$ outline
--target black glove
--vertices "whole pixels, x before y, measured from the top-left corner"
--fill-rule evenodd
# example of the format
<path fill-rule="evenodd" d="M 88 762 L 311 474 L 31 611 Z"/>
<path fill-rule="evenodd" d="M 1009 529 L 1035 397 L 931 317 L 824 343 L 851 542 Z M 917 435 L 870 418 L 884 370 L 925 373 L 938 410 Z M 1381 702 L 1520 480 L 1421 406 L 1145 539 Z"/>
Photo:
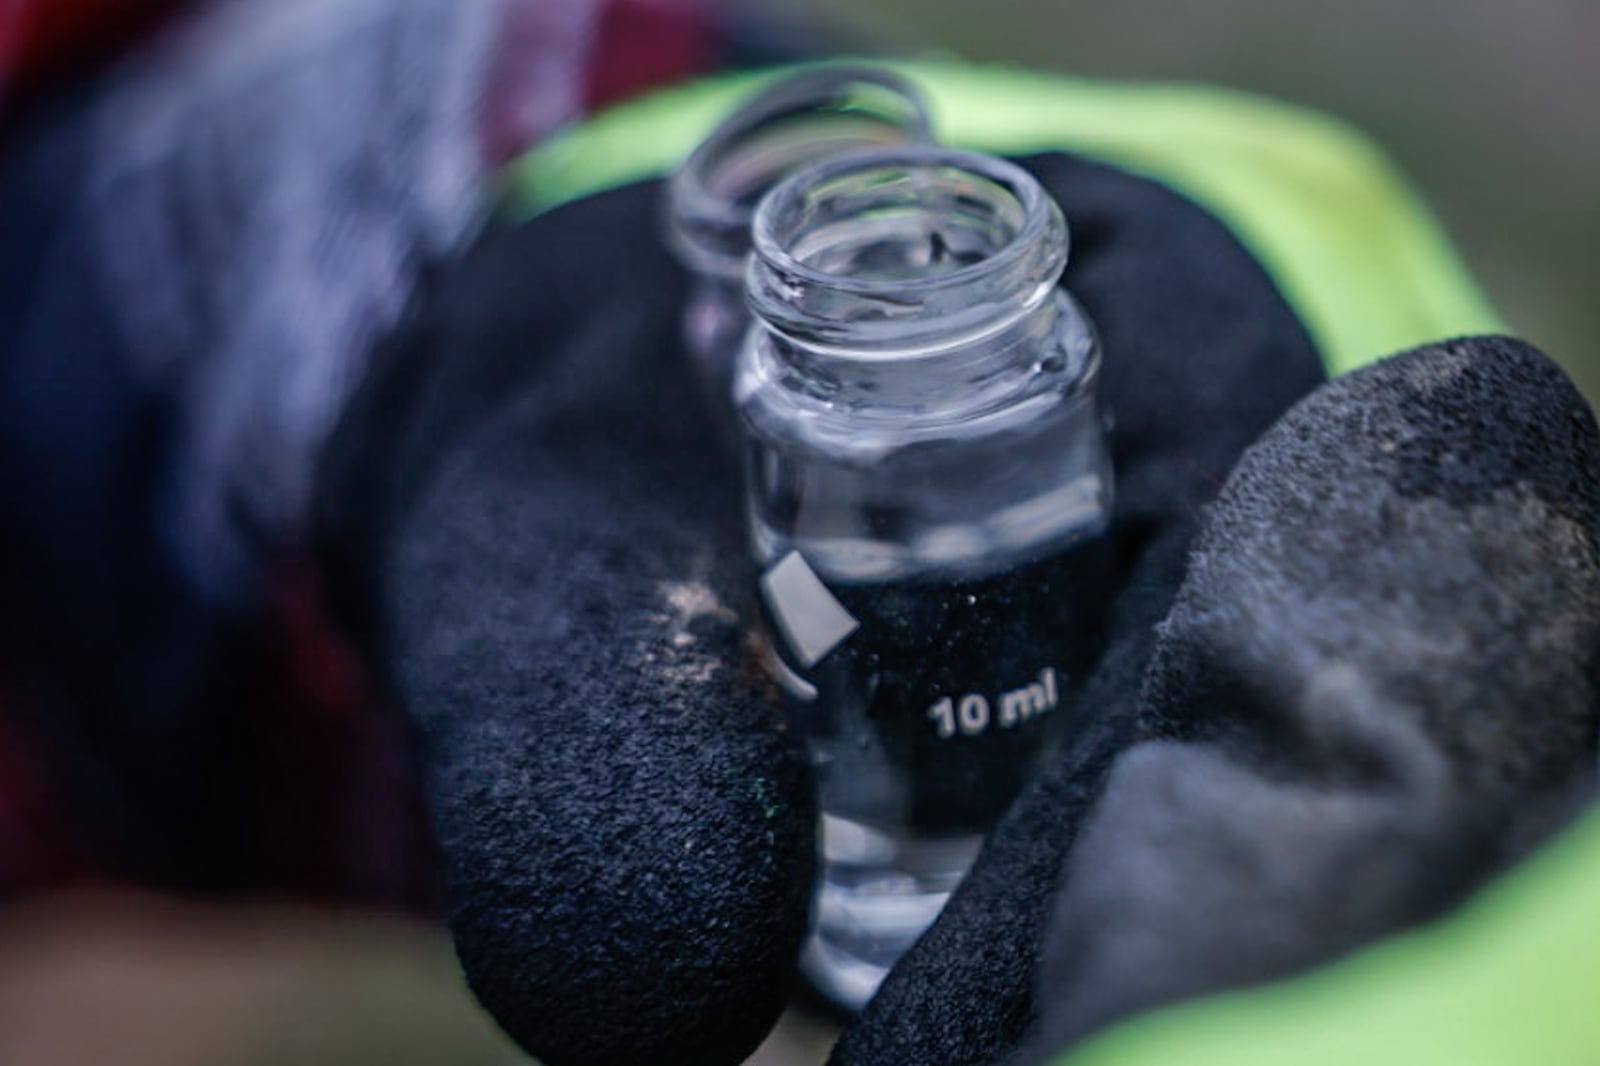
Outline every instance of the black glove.
<path fill-rule="evenodd" d="M 1177 598 L 1159 627 L 1122 640 L 1145 664 L 1141 677 L 1113 677 L 1115 647 L 1102 666 L 1106 705 L 1138 724 L 1093 805 L 1076 797 L 1101 782 L 1103 760 L 1064 761 L 1014 808 L 939 921 L 902 962 L 836 1052 L 834 1062 L 996 1061 L 1024 1026 L 1034 1027 L 1018 1060 L 1036 1062 L 1110 1021 L 1157 1004 L 1282 977 L 1442 911 L 1562 824 L 1593 789 L 1600 643 L 1600 494 L 1593 479 L 1600 446 L 1588 407 L 1555 365 L 1519 342 L 1486 337 L 1422 349 L 1322 386 L 1246 452 L 1219 499 L 1208 507 Z M 997 944 L 998 915 L 1026 900 L 1044 912 L 1036 985 L 1005 1020 L 958 991 L 1002 992 L 979 946 Z M 1047 853 L 1069 858 L 1031 891 L 1012 888 Z M 1014 928 L 1015 943 L 1033 945 L 1036 925 Z"/>
<path fill-rule="evenodd" d="M 1268 978 L 1440 909 L 1514 848 L 1552 825 L 1577 765 L 1593 762 L 1593 705 L 1579 648 L 1593 647 L 1590 585 L 1549 577 L 1592 567 L 1594 429 L 1581 402 L 1547 362 L 1508 342 L 1479 341 L 1400 362 L 1328 387 L 1266 439 L 1212 515 L 1188 584 L 1178 593 L 1199 516 L 1245 448 L 1322 378 L 1314 346 L 1262 270 L 1218 221 L 1164 188 L 1103 166 L 1054 155 L 1027 162 L 1068 212 L 1074 255 L 1064 280 L 1099 326 L 1119 492 L 1111 535 L 1118 575 L 1107 640 L 1060 758 L 1001 822 L 973 873 L 836 1050 L 838 1063 L 991 1062 L 1013 1051 L 1035 1023 L 1034 1056 L 1127 1011 L 1197 991 Z M 320 490 L 331 573 L 343 576 L 342 600 L 423 739 L 434 822 L 446 859 L 456 942 L 473 988 L 513 1035 L 547 1063 L 737 1062 L 781 1010 L 806 922 L 815 814 L 804 758 L 747 648 L 750 612 L 737 471 L 699 407 L 678 342 L 685 279 L 657 241 L 658 185 L 600 194 L 489 238 L 448 271 L 385 358 L 329 448 Z M 1408 673 L 1406 644 L 1500 558 L 1509 568 L 1454 630 L 1466 643 Z M 1485 624 L 1515 635 L 1526 613 L 1568 619 L 1547 675 L 1514 640 L 1483 640 Z M 1359 906 L 1323 922 L 1333 870 L 1354 850 L 1380 857 Z M 1518 493 L 1531 494 L 1564 519 L 1560 546 L 1529 520 Z M 1482 729 L 1456 730 L 1461 693 L 1471 693 Z M 1453 685 L 1433 689 L 1434 663 L 1455 671 Z"/>
<path fill-rule="evenodd" d="M 435 299 L 395 347 L 330 450 L 323 492 L 342 572 L 363 576 L 346 601 L 370 608 L 372 649 L 426 738 L 435 818 L 451 875 L 455 931 L 473 987 L 513 1034 L 548 1061 L 736 1061 L 768 1027 L 788 990 L 809 896 L 814 811 L 803 757 L 745 652 L 748 575 L 737 470 L 697 403 L 678 342 L 684 278 L 655 238 L 659 188 L 646 184 L 569 206 L 511 233 L 495 234 L 440 280 Z M 1159 187 L 1099 166 L 1051 156 L 1035 168 L 1072 214 L 1075 254 L 1067 279 L 1101 329 L 1107 350 L 1105 390 L 1120 484 L 1115 533 L 1121 573 L 1138 577 L 1123 629 L 1143 643 L 1177 581 L 1192 511 L 1214 492 L 1240 449 L 1321 376 L 1310 342 L 1260 270 L 1216 221 Z M 1035 855 L 1033 876 L 1015 882 L 1018 955 L 984 971 L 985 981 L 1025 1001 L 1038 925 L 1065 841 Z M 1084 804 L 1133 718 L 1111 706 L 1090 712 L 1071 757 L 1093 764 L 1065 785 Z M 1137 681 L 1144 653 L 1117 643 L 1122 689 Z M 1013 1038 L 1027 1004 L 999 1032 Z"/>

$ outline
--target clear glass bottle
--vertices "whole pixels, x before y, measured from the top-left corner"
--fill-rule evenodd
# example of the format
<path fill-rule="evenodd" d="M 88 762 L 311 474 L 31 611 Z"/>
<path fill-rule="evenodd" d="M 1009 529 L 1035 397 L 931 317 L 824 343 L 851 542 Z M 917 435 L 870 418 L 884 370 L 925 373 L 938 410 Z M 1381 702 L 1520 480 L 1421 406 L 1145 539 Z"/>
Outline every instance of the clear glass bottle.
<path fill-rule="evenodd" d="M 767 634 L 769 666 L 812 750 L 822 809 L 823 872 L 803 966 L 817 988 L 845 1006 L 861 1007 L 897 958 L 931 922 L 972 861 L 983 836 L 1070 724 L 1075 687 L 1097 653 L 1113 563 L 1103 555 L 1114 483 L 1096 399 L 1100 352 L 1091 324 L 1059 282 L 1067 260 L 1067 229 L 1057 205 L 1025 170 L 999 159 L 923 146 L 858 153 L 812 165 L 788 177 L 763 200 L 755 216 L 746 288 L 756 319 L 740 354 L 734 396 L 746 430 L 749 520 Z"/>
<path fill-rule="evenodd" d="M 929 112 L 915 86 L 888 70 L 860 65 L 833 64 L 805 69 L 772 84 L 719 125 L 672 176 L 667 187 L 666 222 L 669 243 L 695 277 L 684 319 L 685 340 L 713 413 L 733 432 L 729 393 L 735 357 L 750 320 L 744 297 L 744 263 L 750 248 L 750 224 L 759 199 L 784 176 L 803 164 L 865 148 L 932 142 Z"/>

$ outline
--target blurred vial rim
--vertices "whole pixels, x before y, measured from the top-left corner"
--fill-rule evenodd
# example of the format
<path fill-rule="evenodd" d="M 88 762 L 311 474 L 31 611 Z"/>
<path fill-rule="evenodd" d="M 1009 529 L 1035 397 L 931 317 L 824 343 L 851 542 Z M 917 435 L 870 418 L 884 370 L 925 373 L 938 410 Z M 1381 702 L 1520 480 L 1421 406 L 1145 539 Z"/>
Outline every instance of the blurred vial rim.
<path fill-rule="evenodd" d="M 739 282 L 750 247 L 750 226 L 757 202 L 763 192 L 796 167 L 821 156 L 870 144 L 932 143 L 931 117 L 924 96 L 911 82 L 886 69 L 854 64 L 830 64 L 810 68 L 779 80 L 724 120 L 688 157 L 667 181 L 667 240 L 685 265 L 697 273 Z"/>

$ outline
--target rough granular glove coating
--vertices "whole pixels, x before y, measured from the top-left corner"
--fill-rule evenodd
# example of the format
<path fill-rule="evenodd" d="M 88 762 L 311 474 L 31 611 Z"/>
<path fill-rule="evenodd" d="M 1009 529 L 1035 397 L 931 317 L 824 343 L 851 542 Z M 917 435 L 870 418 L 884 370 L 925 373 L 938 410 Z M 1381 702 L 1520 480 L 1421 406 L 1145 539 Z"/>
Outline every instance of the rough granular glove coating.
<path fill-rule="evenodd" d="M 1323 386 L 1249 450 L 1208 515 L 1143 688 L 1140 743 L 1120 756 L 1066 866 L 1040 968 L 1038 1054 L 1056 1051 L 1115 1018 L 1176 999 L 1281 977 L 1437 913 L 1555 829 L 1592 787 L 1600 691 L 1600 442 L 1588 406 L 1555 365 L 1523 343 L 1488 337 L 1421 349 Z"/>
<path fill-rule="evenodd" d="M 434 822 L 446 863 L 457 948 L 473 990 L 507 1030 L 546 1064 L 734 1063 L 747 1055 L 772 1025 L 790 989 L 812 882 L 815 813 L 806 763 L 746 647 L 746 568 L 737 467 L 715 444 L 677 345 L 684 282 L 656 239 L 655 187 L 602 195 L 490 239 L 447 277 L 342 432 L 326 469 L 325 502 L 343 572 L 367 575 L 345 593 L 369 606 L 370 644 L 422 735 Z"/>
<path fill-rule="evenodd" d="M 1324 379 L 1318 357 L 1303 328 L 1258 264 L 1214 217 L 1165 188 L 1107 167 L 1051 153 L 1025 162 L 1062 206 L 1070 228 L 1073 252 L 1063 283 L 1079 298 L 1101 335 L 1104 348 L 1103 400 L 1111 418 L 1110 442 L 1118 480 L 1113 530 L 1121 586 L 1106 651 L 1089 681 L 1061 756 L 998 826 L 979 861 L 930 931 L 908 953 L 833 1052 L 836 1066 L 991 1063 L 1013 1049 L 1032 1019 L 1037 949 L 1063 860 L 1115 754 L 1126 743 L 1136 718 L 1139 686 L 1154 644 L 1154 627 L 1166 612 L 1182 575 L 1194 514 L 1221 485 L 1239 454 L 1294 402 Z"/>

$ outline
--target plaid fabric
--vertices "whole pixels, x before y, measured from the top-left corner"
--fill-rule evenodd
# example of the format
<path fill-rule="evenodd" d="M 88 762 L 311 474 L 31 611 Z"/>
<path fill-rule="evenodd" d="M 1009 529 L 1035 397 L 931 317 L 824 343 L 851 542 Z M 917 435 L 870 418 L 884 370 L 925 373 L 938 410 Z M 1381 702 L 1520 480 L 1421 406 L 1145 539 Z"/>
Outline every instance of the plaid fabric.
<path fill-rule="evenodd" d="M 294 489 L 265 501 L 276 513 L 265 540 L 251 542 L 248 646 L 225 648 L 230 674 L 208 691 L 207 713 L 232 716 L 227 763 L 207 771 L 243 798 L 238 833 L 249 851 L 233 882 L 239 887 L 354 902 L 426 909 L 435 903 L 433 858 L 402 724 L 385 709 L 349 644 L 330 620 L 304 538 L 303 492 Z M 398 40 L 383 11 L 427 8 L 427 0 L 365 0 L 301 3 L 296 24 L 279 0 L 230 0 L 213 4 L 115 0 L 14 0 L 0 4 L 0 99 L 48 104 L 62 82 L 90 83 L 86 104 L 69 104 L 53 120 L 89 128 L 89 167 L 119 158 L 136 162 L 117 208 L 138 209 L 137 194 L 180 213 L 192 206 L 182 161 L 151 171 L 152 144 L 176 158 L 193 151 L 195 136 L 245 146 L 261 132 L 201 96 L 201 88 L 243 89 L 229 52 L 258 65 L 261 81 L 236 94 L 241 107 L 258 88 L 292 83 L 300 76 L 282 64 L 295 53 L 261 27 L 332 41 L 307 21 L 373 16 L 374 29 Z M 578 113 L 702 70 L 717 53 L 717 25 L 696 0 L 487 0 L 467 7 L 492 13 L 487 52 L 457 47 L 448 62 L 473 64 L 484 87 L 471 130 L 478 157 L 463 164 L 483 175 Z M 80 794 L 94 791 L 79 777 L 93 761 L 70 758 L 72 736 L 23 700 L 22 672 L 0 670 L 0 893 L 36 889 L 76 880 L 136 876 Z M 125 360 L 167 396 L 189 398 L 203 418 L 252 389 L 249 367 L 219 364 L 211 339 L 234 327 L 186 319 L 181 308 L 156 334 L 120 326 L 107 332 L 133 338 Z M 342 255 L 337 271 L 377 277 L 366 304 L 330 308 L 357 328 L 325 335 L 345 340 L 317 372 L 351 387 L 371 338 L 403 302 L 412 273 L 393 273 L 367 251 L 393 247 L 380 242 L 315 245 Z M 174 491 L 204 493 L 207 474 L 238 460 L 288 463 L 285 484 L 304 485 L 316 441 L 295 431 L 277 443 L 246 432 L 231 444 L 203 434 L 179 448 Z M 177 272 L 194 246 L 172 246 L 165 262 L 148 243 L 134 247 L 123 219 L 108 214 L 113 258 L 124 257 L 128 270 L 109 264 L 109 303 L 147 312 L 146 274 L 166 268 L 180 286 L 194 280 Z M 287 255 L 231 291 L 255 292 L 303 264 Z M 448 186 L 450 217 L 475 216 L 482 186 Z M 0 539 L 17 571 L 29 569 L 27 538 Z M 102 121 L 94 133 L 94 112 L 148 122 L 142 143 L 125 124 Z M 234 266 L 204 256 L 188 272 L 209 279 Z M 192 555 L 211 559 L 218 549 L 202 528 L 180 520 L 184 530 L 202 529 Z M 249 197 L 276 195 L 276 188 L 242 184 Z M 395 262 L 408 264 L 426 256 L 401 246 Z M 434 255 L 466 231 L 448 226 Z M 436 21 L 457 18 L 449 3 L 434 6 Z M 34 204 L 0 203 L 0 213 L 32 211 Z M 13 457 L 13 469 L 37 465 L 38 455 Z M 214 246 L 225 250 L 241 233 L 231 229 Z M 210 305 L 253 315 L 250 303 Z M 188 335 L 195 345 L 148 343 Z M 232 124 L 244 140 L 216 140 Z M 394 230 L 410 241 L 426 228 Z M 326 417 L 336 417 L 339 397 L 331 396 Z M 462 80 L 461 72 L 436 71 L 437 78 Z M 332 77 L 323 63 L 307 79 Z M 305 84 L 283 98 L 306 100 Z M 153 354 L 170 362 L 140 368 Z M 204 587 L 215 575 L 189 573 Z M 0 647 L 0 662 L 22 660 Z M 271 136 L 294 136 L 291 122 Z M 254 344 L 246 328 L 239 352 Z M 391 144 L 374 136 L 373 152 Z"/>

